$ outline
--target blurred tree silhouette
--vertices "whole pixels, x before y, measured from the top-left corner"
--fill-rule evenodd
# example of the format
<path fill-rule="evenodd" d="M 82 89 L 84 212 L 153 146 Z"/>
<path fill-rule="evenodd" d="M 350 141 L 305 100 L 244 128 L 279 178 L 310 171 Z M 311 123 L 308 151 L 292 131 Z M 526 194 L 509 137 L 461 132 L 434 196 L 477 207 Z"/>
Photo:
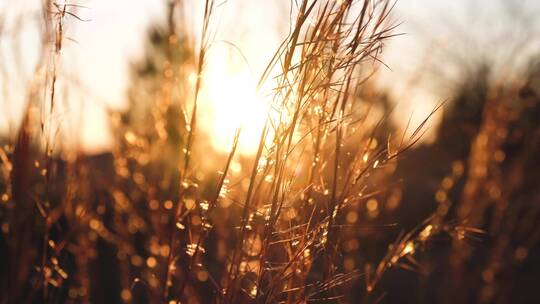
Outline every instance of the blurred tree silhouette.
<path fill-rule="evenodd" d="M 168 8 L 168 22 L 165 26 L 161 25 L 154 25 L 148 32 L 147 40 L 143 58 L 131 64 L 131 83 L 128 89 L 128 104 L 125 111 L 111 113 L 113 130 L 117 146 L 117 154 L 127 152 L 131 168 L 139 166 L 139 170 L 143 170 L 148 180 L 161 180 L 161 187 L 171 187 L 171 193 L 175 193 L 178 188 L 177 171 L 184 145 L 184 137 L 186 130 L 185 106 L 192 93 L 190 89 L 190 75 L 192 75 L 193 53 L 188 43 L 184 28 L 176 24 L 177 15 L 179 10 L 177 2 L 171 1 Z"/>
<path fill-rule="evenodd" d="M 182 107 L 182 103 L 188 95 L 186 67 L 190 61 L 191 54 L 185 41 L 169 30 L 154 26 L 149 32 L 144 58 L 132 65 L 131 78 L 131 84 L 128 90 L 128 110 L 121 114 L 121 121 L 126 130 L 130 131 L 137 137 L 141 137 L 150 146 L 154 146 L 165 152 L 168 159 L 176 159 L 182 142 L 181 134 L 185 128 L 185 122 Z M 134 139 L 121 132 L 119 136 L 129 141 Z M 153 145 L 161 142 L 167 145 Z"/>
<path fill-rule="evenodd" d="M 483 108 L 487 98 L 489 86 L 490 69 L 488 63 L 480 63 L 479 65 L 466 73 L 455 91 L 452 101 L 444 108 L 443 117 L 437 131 L 437 145 L 441 146 L 440 151 L 450 155 L 454 158 L 459 159 L 466 157 L 469 151 L 470 145 L 480 126 Z"/>
<path fill-rule="evenodd" d="M 410 229 L 421 219 L 433 213 L 442 218 L 457 219 L 458 223 L 482 229 L 487 234 L 480 239 L 454 245 L 450 252 L 443 243 L 431 244 L 430 255 L 423 260 L 424 275 L 399 273 L 393 273 L 385 278 L 384 288 L 390 291 L 386 300 L 390 302 L 403 301 L 403 294 L 411 295 L 405 302 L 478 303 L 536 302 L 540 300 L 533 283 L 540 274 L 538 267 L 540 256 L 539 244 L 540 238 L 540 198 L 539 169 L 540 137 L 540 64 L 535 58 L 515 80 L 503 75 L 493 75 L 489 63 L 478 63 L 476 68 L 463 73 L 462 80 L 454 90 L 453 98 L 447 103 L 434 144 L 415 146 L 398 164 L 397 175 L 403 178 L 403 202 L 395 220 L 406 229 Z M 394 291 L 391 282 L 407 281 Z M 418 293 L 405 293 L 403 289 L 418 290 Z"/>
<path fill-rule="evenodd" d="M 177 1 L 169 1 L 167 9 L 167 23 L 163 25 L 155 25 L 149 29 L 143 57 L 131 65 L 131 72 L 130 83 L 127 94 L 128 102 L 126 110 L 112 115 L 116 142 L 125 144 L 119 147 L 120 150 L 132 148 L 142 148 L 147 152 L 136 157 L 142 157 L 143 163 L 155 161 L 165 163 L 170 167 L 175 168 L 179 161 L 183 144 L 183 135 L 186 131 L 185 106 L 191 92 L 189 79 L 192 74 L 194 58 L 193 52 L 190 48 L 184 26 L 176 23 L 181 8 Z"/>

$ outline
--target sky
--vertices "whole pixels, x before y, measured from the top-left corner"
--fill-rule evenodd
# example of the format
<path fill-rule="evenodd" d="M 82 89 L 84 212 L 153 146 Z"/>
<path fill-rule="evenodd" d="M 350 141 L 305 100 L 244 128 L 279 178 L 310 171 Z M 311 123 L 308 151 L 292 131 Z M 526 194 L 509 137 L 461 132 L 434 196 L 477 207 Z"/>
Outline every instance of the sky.
<path fill-rule="evenodd" d="M 388 88 L 398 102 L 396 117 L 408 117 L 412 114 L 416 121 L 421 120 L 435 105 L 449 97 L 440 85 L 441 80 L 460 77 L 452 67 L 456 66 L 455 58 L 463 57 L 467 59 L 494 55 L 504 57 L 511 37 L 519 37 L 526 28 L 533 37 L 540 37 L 535 17 L 540 15 L 540 1 L 512 0 L 457 0 L 453 1 L 433 0 L 399 0 L 395 8 L 393 18 L 404 23 L 396 31 L 405 34 L 391 40 L 386 47 L 383 59 L 388 68 L 384 68 L 378 78 L 381 86 Z M 69 2 L 81 5 L 76 14 L 86 21 L 70 19 L 66 26 L 66 39 L 60 60 L 62 69 L 58 86 L 74 86 L 78 89 L 64 105 L 61 115 L 68 136 L 77 140 L 86 151 L 95 152 L 106 149 L 112 145 L 105 107 L 122 108 L 125 104 L 125 94 L 128 83 L 129 64 L 142 56 L 146 30 L 151 24 L 164 20 L 164 1 L 152 0 L 80 0 Z M 0 16 L 4 21 L 0 32 L 0 79 L 3 85 L 0 106 L 0 133 L 13 132 L 21 116 L 26 88 L 38 57 L 39 35 L 37 31 L 40 0 L 0 0 Z M 232 94 L 236 90 L 234 80 L 245 81 L 245 76 L 259 73 L 287 31 L 288 1 L 252 0 L 230 0 L 220 7 L 220 29 L 215 39 L 233 42 L 242 52 L 249 64 L 243 63 L 227 86 Z M 202 13 L 201 1 L 192 1 L 187 17 L 195 29 Z M 217 56 L 213 58 L 216 69 L 226 60 L 239 60 L 240 55 L 231 51 L 233 59 Z M 214 109 L 205 119 L 210 123 L 220 120 L 215 114 L 226 109 Z M 534 44 L 520 47 L 520 52 L 536 50 Z M 15 68 L 15 63 L 21 63 L 23 68 Z M 428 69 L 433 73 L 420 73 Z"/>

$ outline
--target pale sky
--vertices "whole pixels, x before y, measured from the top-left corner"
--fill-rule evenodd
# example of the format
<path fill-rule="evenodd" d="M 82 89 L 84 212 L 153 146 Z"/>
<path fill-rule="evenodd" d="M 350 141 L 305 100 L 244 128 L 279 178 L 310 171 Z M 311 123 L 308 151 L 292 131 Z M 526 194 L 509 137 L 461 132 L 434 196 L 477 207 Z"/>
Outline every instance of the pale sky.
<path fill-rule="evenodd" d="M 490 56 L 499 51 L 504 58 L 504 49 L 526 29 L 531 32 L 532 45 L 523 46 L 520 50 L 536 51 L 540 44 L 540 34 L 536 16 L 540 16 L 540 1 L 482 0 L 475 1 L 465 0 L 446 1 L 440 0 L 399 0 L 393 18 L 405 23 L 397 30 L 407 35 L 394 38 L 387 46 L 384 61 L 392 69 L 384 71 L 380 77 L 382 86 L 388 87 L 400 103 L 397 109 L 399 116 L 414 114 L 417 119 L 423 118 L 432 107 L 447 97 L 445 92 L 437 89 L 432 74 L 427 74 L 419 81 L 421 85 L 412 90 L 410 82 L 427 63 L 444 66 L 445 73 L 452 77 L 453 56 Z M 82 22 L 71 19 L 66 26 L 66 42 L 61 57 L 62 73 L 60 79 L 78 87 L 78 92 L 64 109 L 64 122 L 73 137 L 80 139 L 86 150 L 93 151 L 105 150 L 110 144 L 107 120 L 102 106 L 123 107 L 128 78 L 128 65 L 142 55 L 146 30 L 151 23 L 164 19 L 164 1 L 152 0 L 81 0 L 69 2 L 86 6 L 77 12 L 80 17 L 90 21 Z M 38 41 L 36 16 L 39 12 L 39 0 L 0 0 L 0 18 L 4 20 L 4 26 L 0 28 L 0 80 L 3 84 L 0 105 L 0 132 L 8 132 L 9 121 L 16 125 L 19 119 L 23 103 L 25 86 L 36 62 Z M 229 0 L 221 9 L 220 30 L 216 39 L 233 42 L 242 49 L 254 73 L 260 72 L 287 30 L 288 10 L 288 1 L 260 0 Z M 189 17 L 195 20 L 202 15 L 202 9 L 195 4 Z M 25 67 L 13 73 L 16 54 Z M 522 12 L 514 13 L 516 2 L 521 4 Z M 24 16 L 18 24 L 16 16 Z M 494 5 L 500 2 L 506 5 Z"/>

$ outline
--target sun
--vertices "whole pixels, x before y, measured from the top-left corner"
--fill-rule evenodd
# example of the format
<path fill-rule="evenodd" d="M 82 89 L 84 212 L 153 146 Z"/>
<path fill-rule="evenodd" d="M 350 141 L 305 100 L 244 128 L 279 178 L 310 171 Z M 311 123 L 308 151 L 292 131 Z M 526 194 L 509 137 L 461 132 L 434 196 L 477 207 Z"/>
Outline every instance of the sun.
<path fill-rule="evenodd" d="M 201 94 L 203 128 L 209 136 L 213 148 L 222 152 L 230 152 L 234 136 L 238 128 L 242 128 L 237 151 L 242 154 L 252 154 L 256 152 L 260 141 L 261 133 L 268 115 L 269 103 L 265 100 L 257 89 L 257 83 L 253 74 L 245 64 L 240 64 L 230 61 L 226 53 L 217 53 L 203 74 L 204 82 Z"/>

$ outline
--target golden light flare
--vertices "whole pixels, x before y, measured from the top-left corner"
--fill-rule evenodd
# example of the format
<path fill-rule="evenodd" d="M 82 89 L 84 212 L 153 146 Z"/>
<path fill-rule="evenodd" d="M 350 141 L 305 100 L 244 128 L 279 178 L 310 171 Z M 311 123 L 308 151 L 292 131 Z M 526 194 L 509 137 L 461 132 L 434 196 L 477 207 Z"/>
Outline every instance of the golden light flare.
<path fill-rule="evenodd" d="M 241 128 L 238 150 L 240 154 L 253 154 L 257 150 L 262 130 L 268 114 L 269 104 L 257 89 L 257 80 L 246 63 L 238 64 L 233 56 L 226 51 L 221 52 L 219 48 L 211 54 L 209 63 L 203 74 L 203 84 L 200 101 L 202 108 L 201 114 L 202 128 L 209 138 L 211 146 L 219 152 L 229 152 L 236 131 Z"/>

